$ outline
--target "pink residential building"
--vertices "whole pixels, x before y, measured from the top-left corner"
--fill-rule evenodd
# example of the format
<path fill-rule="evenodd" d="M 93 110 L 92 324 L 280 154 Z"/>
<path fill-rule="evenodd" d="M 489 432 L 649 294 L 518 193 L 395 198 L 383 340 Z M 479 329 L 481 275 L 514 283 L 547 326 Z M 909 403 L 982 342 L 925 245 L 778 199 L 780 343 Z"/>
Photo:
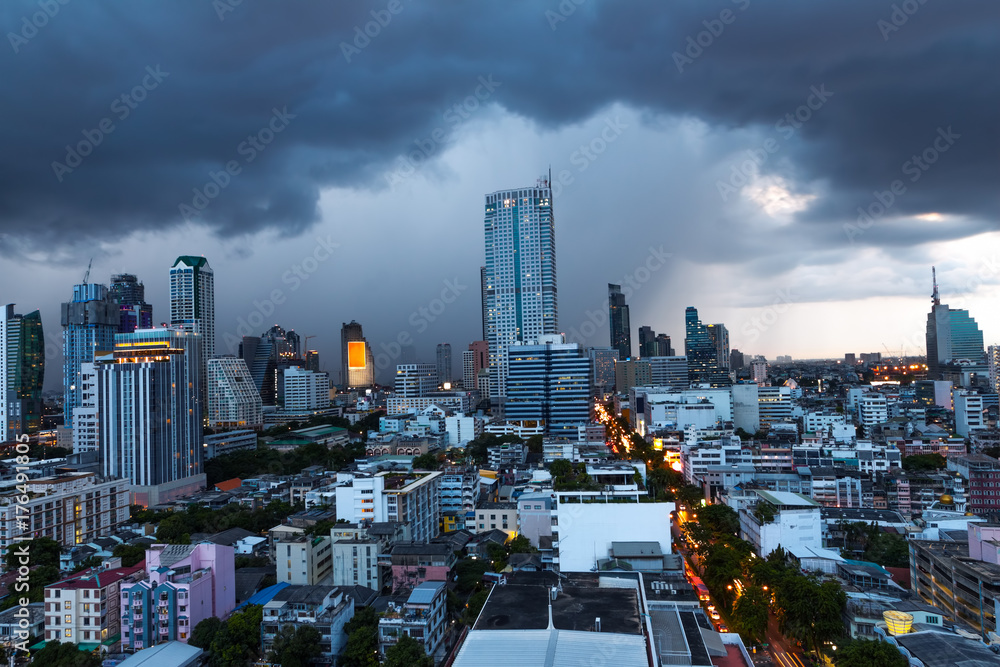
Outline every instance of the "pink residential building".
<path fill-rule="evenodd" d="M 193 545 L 175 545 L 153 544 L 146 553 L 146 568 L 148 575 L 144 580 L 122 586 L 121 599 L 121 632 L 123 649 L 138 650 L 171 640 L 187 642 L 194 628 L 200 621 L 214 616 L 224 620 L 235 608 L 235 551 L 233 547 L 204 542 Z"/>
<path fill-rule="evenodd" d="M 450 545 L 442 543 L 398 543 L 392 547 L 390 560 L 394 591 L 413 588 L 426 581 L 438 581 L 447 582 L 452 569 L 458 561 Z"/>

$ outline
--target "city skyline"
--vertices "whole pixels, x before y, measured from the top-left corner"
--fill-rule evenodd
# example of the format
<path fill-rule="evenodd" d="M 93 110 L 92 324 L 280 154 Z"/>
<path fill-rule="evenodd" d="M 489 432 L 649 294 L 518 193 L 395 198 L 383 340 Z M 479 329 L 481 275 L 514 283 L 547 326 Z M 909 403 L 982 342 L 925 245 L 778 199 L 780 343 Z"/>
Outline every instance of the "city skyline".
<path fill-rule="evenodd" d="M 58 329 L 58 306 L 93 256 L 96 279 L 132 272 L 144 282 L 157 324 L 169 310 L 160 268 L 184 253 L 208 257 L 218 275 L 217 342 L 221 353 L 249 319 L 255 336 L 276 322 L 310 336 L 334 376 L 339 322 L 362 321 L 375 352 L 407 335 L 424 362 L 442 340 L 460 348 L 481 337 L 478 310 L 481 193 L 524 184 L 551 167 L 560 233 L 560 330 L 596 330 L 579 342 L 606 346 L 607 325 L 593 322 L 608 282 L 630 288 L 631 320 L 680 339 L 684 308 L 694 303 L 708 321 L 727 324 L 731 347 L 766 356 L 839 357 L 847 350 L 920 351 L 925 327 L 926 268 L 936 264 L 951 305 L 974 313 L 988 343 L 1000 339 L 1000 315 L 989 305 L 1000 296 L 1000 239 L 996 229 L 994 101 L 971 82 L 988 80 L 996 6 L 923 6 L 903 25 L 888 24 L 890 9 L 859 2 L 812 6 L 793 19 L 781 8 L 728 2 L 664 9 L 654 3 L 633 2 L 573 12 L 518 2 L 508 8 L 461 8 L 433 26 L 436 50 L 428 52 L 424 7 L 402 11 L 371 44 L 354 54 L 355 28 L 372 18 L 363 7 L 313 7 L 293 15 L 276 8 L 223 13 L 188 7 L 153 15 L 117 2 L 80 6 L 75 20 L 54 20 L 14 50 L 4 74 L 12 91 L 51 80 L 46 95 L 12 102 L 4 169 L 19 176 L 2 184 L 9 206 L 0 217 L 0 273 L 9 279 L 6 300 L 41 312 L 48 344 Z M 72 53 L 83 34 L 94 74 L 67 79 L 54 64 Z M 158 38 L 131 43 L 125 55 L 105 46 L 104 31 L 148 27 Z M 509 25 L 525 32 L 532 48 L 514 53 L 499 36 Z M 232 56 L 256 82 L 252 92 L 223 75 Z M 258 64 L 277 60 L 311 73 L 304 82 Z M 373 277 L 372 258 L 408 279 L 401 285 Z M 204 43 L 212 68 L 192 67 L 191 44 Z M 416 78 L 403 64 L 413 55 L 426 57 L 428 75 Z M 462 21 L 499 29 L 470 43 Z M 718 36 L 706 31 L 726 8 L 736 17 Z M 798 37 L 819 24 L 828 38 L 805 42 Z M 107 24 L 105 6 L 115 6 L 121 27 Z M 972 59 L 960 55 L 974 42 L 987 51 Z M 582 66 L 590 73 L 585 85 L 568 83 Z M 10 25 L 21 25 L 17 4 L 6 7 Z M 198 122 L 176 124 L 180 107 Z M 59 350 L 52 350 L 50 368 L 61 367 Z M 206 39 L 172 40 L 175 31 Z M 419 210 L 420 234 L 407 222 Z M 107 116 L 114 132 L 96 130 Z"/>

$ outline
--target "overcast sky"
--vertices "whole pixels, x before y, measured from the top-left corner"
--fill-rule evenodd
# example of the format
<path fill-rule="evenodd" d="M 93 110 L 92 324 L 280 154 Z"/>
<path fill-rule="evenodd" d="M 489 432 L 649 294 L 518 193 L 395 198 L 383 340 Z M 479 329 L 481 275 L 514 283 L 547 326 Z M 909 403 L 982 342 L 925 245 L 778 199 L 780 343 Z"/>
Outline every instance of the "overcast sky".
<path fill-rule="evenodd" d="M 451 342 L 458 373 L 461 349 L 480 336 L 479 267 L 483 262 L 484 193 L 531 185 L 550 168 L 558 187 L 555 199 L 560 329 L 589 344 L 607 345 L 606 284 L 635 282 L 630 301 L 634 340 L 640 324 L 671 335 L 681 354 L 684 307 L 696 305 L 704 321 L 726 323 L 733 347 L 752 353 L 810 358 L 869 351 L 922 353 L 932 265 L 936 264 L 944 302 L 971 309 L 989 343 L 1000 342 L 998 200 L 1000 4 L 984 2 L 842 0 L 826 2 L 576 0 L 473 3 L 397 0 L 382 2 L 51 2 L 6 1 L 0 7 L 6 43 L 0 46 L 0 273 L 5 300 L 24 312 L 41 309 L 50 349 L 46 386 L 61 384 L 59 310 L 93 257 L 92 282 L 107 282 L 111 273 L 133 272 L 145 283 L 156 321 L 166 320 L 168 268 L 179 254 L 206 255 L 216 274 L 218 348 L 225 350 L 243 321 L 281 324 L 306 336 L 338 381 L 340 324 L 357 319 L 376 350 L 392 355 L 391 341 L 410 335 L 421 359 L 432 361 L 435 343 Z"/>

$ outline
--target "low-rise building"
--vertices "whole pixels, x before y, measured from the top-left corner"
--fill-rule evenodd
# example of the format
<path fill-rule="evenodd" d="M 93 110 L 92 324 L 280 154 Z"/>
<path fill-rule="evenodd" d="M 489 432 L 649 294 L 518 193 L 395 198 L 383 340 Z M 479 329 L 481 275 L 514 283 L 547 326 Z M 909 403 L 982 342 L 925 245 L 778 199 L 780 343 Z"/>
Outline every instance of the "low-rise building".
<path fill-rule="evenodd" d="M 195 545 L 176 545 L 154 544 L 146 552 L 146 576 L 142 581 L 121 584 L 122 617 L 121 622 L 122 645 L 124 649 L 134 651 L 172 640 L 188 643 L 192 631 L 199 622 L 213 616 L 224 619 L 235 609 L 235 553 L 232 547 L 203 542 Z"/>
<path fill-rule="evenodd" d="M 120 590 L 122 585 L 137 581 L 145 575 L 144 562 L 134 566 L 109 569 L 93 568 L 79 572 L 47 586 L 44 593 L 45 629 L 45 640 L 77 644 L 84 650 L 101 647 L 105 651 L 116 652 L 120 646 L 121 615 Z"/>
<path fill-rule="evenodd" d="M 398 591 L 413 588 L 426 581 L 448 581 L 450 573 L 457 562 L 457 557 L 449 544 L 439 543 L 412 543 L 398 543 L 393 546 L 387 564 L 391 566 L 392 574 L 393 590 Z"/>
<path fill-rule="evenodd" d="M 387 649 L 396 644 L 402 636 L 408 636 L 418 641 L 428 655 L 434 656 L 443 638 L 445 630 L 446 600 L 447 585 L 440 581 L 426 581 L 414 587 L 404 602 L 400 604 L 393 602 L 379 621 L 379 650 L 384 655 Z"/>
<path fill-rule="evenodd" d="M 264 655 L 272 650 L 275 638 L 282 628 L 288 627 L 297 628 L 306 626 L 315 628 L 319 632 L 320 660 L 323 664 L 335 664 L 336 658 L 346 644 L 347 636 L 344 630 L 345 624 L 353 618 L 355 609 L 354 599 L 344 593 L 342 589 L 330 586 L 312 585 L 301 586 L 293 585 L 280 590 L 264 605 L 261 624 L 261 648 Z"/>
<path fill-rule="evenodd" d="M 821 507 L 817 502 L 801 494 L 755 490 L 757 498 L 755 503 L 743 508 L 739 512 L 741 537 L 752 544 L 756 553 L 761 557 L 765 557 L 779 547 L 793 551 L 800 547 L 822 548 L 822 530 Z"/>
<path fill-rule="evenodd" d="M 297 585 L 318 585 L 331 583 L 332 575 L 332 557 L 331 536 L 316 536 L 303 534 L 291 539 L 275 543 L 275 557 L 277 581 Z"/>
<path fill-rule="evenodd" d="M 481 533 L 496 529 L 507 532 L 509 537 L 517 535 L 518 519 L 518 504 L 511 502 L 486 502 L 479 505 L 476 509 L 474 526 L 467 528 L 474 533 Z"/>

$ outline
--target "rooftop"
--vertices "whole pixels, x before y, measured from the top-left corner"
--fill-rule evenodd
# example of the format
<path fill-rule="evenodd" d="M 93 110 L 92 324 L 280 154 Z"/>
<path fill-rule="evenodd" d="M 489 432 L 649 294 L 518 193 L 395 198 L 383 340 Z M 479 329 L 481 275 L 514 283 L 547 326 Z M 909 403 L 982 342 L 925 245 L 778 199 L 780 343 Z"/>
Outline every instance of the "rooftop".
<path fill-rule="evenodd" d="M 951 667 L 957 665 L 964 667 L 995 667 L 1000 664 L 1000 657 L 979 641 L 956 634 L 930 631 L 895 636 L 895 640 L 906 649 L 926 667 Z"/>
<path fill-rule="evenodd" d="M 773 491 L 757 490 L 756 493 L 770 503 L 778 507 L 795 507 L 799 508 L 820 507 L 819 503 L 807 497 L 797 493 L 777 491 Z"/>
<path fill-rule="evenodd" d="M 179 641 L 169 641 L 137 652 L 119 664 L 118 667 L 166 667 L 183 666 L 196 664 L 195 660 L 205 652 L 201 649 Z"/>

